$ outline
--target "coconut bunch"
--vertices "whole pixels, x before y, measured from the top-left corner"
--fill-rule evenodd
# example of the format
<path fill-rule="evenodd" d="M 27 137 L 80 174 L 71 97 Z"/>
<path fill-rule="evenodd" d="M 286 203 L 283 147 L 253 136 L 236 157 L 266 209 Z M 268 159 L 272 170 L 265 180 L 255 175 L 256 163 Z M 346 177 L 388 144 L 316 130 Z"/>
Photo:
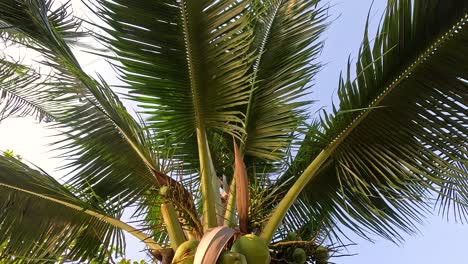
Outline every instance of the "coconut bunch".
<path fill-rule="evenodd" d="M 316 242 L 317 234 L 314 234 L 311 238 L 305 239 L 296 232 L 289 232 L 284 239 L 270 246 L 271 249 L 272 263 L 281 263 L 302 264 L 313 261 L 316 264 L 327 264 L 329 260 L 331 253 L 335 253 L 336 249 L 331 247 L 326 247 Z"/>
<path fill-rule="evenodd" d="M 193 204 L 184 204 L 184 199 L 180 199 L 180 190 L 165 186 L 159 190 L 160 201 L 160 212 L 170 243 L 170 247 L 153 253 L 164 263 L 179 263 L 183 264 L 204 263 L 213 263 L 266 264 L 271 262 L 270 252 L 267 243 L 254 234 L 250 232 L 249 211 L 249 183 L 245 166 L 237 145 L 234 140 L 234 176 L 230 186 L 224 186 L 225 191 L 219 195 L 224 201 L 224 212 L 226 216 L 218 219 L 219 226 L 209 229 L 204 233 L 201 227 L 203 220 L 199 219 Z M 235 201 L 237 214 L 229 211 Z"/>
<path fill-rule="evenodd" d="M 315 236 L 305 242 L 296 232 L 291 232 L 282 240 L 270 246 L 257 235 L 259 222 L 261 217 L 267 217 L 266 209 L 259 211 L 260 206 L 250 206 L 249 202 L 260 203 L 264 199 L 269 200 L 259 184 L 250 185 L 247 170 L 235 140 L 234 141 L 234 173 L 230 187 L 225 182 L 220 184 L 223 190 L 220 194 L 224 207 L 224 217 L 218 219 L 218 226 L 204 232 L 202 227 L 203 221 L 197 214 L 193 203 L 185 203 L 183 199 L 178 199 L 181 195 L 179 188 L 165 186 L 159 189 L 160 214 L 170 241 L 170 247 L 152 253 L 164 263 L 197 264 L 215 263 L 224 264 L 255 264 L 284 263 L 303 264 L 308 261 L 312 261 L 317 264 L 328 264 L 329 254 L 328 248 L 317 245 L 314 240 Z M 235 213 L 228 211 L 233 207 L 237 208 Z M 262 208 L 268 208 L 267 204 Z"/>

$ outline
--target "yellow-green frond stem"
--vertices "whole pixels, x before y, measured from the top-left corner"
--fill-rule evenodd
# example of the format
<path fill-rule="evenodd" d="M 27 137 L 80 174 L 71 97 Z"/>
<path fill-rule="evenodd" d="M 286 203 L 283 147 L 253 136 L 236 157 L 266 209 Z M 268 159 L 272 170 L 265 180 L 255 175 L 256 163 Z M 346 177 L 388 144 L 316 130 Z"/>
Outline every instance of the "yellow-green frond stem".
<path fill-rule="evenodd" d="M 294 184 L 289 190 L 273 212 L 265 227 L 264 227 L 260 236 L 265 242 L 269 243 L 272 239 L 275 232 L 280 225 L 287 212 L 294 202 L 300 193 L 310 180 L 316 175 L 320 168 L 325 162 L 332 153 L 333 153 L 334 147 L 330 147 L 323 150 L 307 168 L 297 180 Z"/>
<path fill-rule="evenodd" d="M 186 240 L 184 233 L 178 220 L 178 218 L 174 208 L 172 204 L 170 203 L 165 203 L 161 205 L 161 211 L 163 218 L 169 237 L 171 241 L 171 246 L 174 251 L 176 251 L 179 246 Z"/>
<path fill-rule="evenodd" d="M 231 227 L 235 226 L 235 219 L 236 203 L 236 181 L 234 176 L 233 178 L 230 187 L 229 191 L 229 195 L 225 213 L 224 218 L 224 226 Z"/>
<path fill-rule="evenodd" d="M 218 185 L 217 180 L 216 174 L 214 169 L 209 148 L 205 130 L 197 127 L 197 138 L 199 154 L 200 166 L 201 188 L 203 204 L 203 226 L 205 231 L 218 225 L 218 216 L 222 217 L 221 202 L 217 186 Z"/>
<path fill-rule="evenodd" d="M 104 222 L 106 222 L 127 232 L 146 244 L 147 247 L 151 250 L 156 251 L 161 249 L 161 246 L 158 244 L 150 237 L 141 231 L 133 227 L 128 224 L 123 222 L 118 219 L 108 216 L 92 210 L 86 209 L 80 206 L 52 197 L 39 193 L 34 192 L 29 190 L 16 187 L 8 184 L 0 183 L 0 187 L 11 189 L 24 193 L 59 204 L 82 212 L 86 214 L 97 218 Z"/>

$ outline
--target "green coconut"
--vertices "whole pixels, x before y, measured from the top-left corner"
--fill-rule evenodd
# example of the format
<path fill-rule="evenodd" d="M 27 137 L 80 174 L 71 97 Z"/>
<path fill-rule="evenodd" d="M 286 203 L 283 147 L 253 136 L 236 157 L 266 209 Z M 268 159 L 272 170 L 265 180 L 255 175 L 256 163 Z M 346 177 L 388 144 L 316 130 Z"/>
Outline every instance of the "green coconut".
<path fill-rule="evenodd" d="M 236 252 L 224 252 L 218 259 L 217 264 L 247 264 L 247 261 L 244 255 L 241 254 Z"/>
<path fill-rule="evenodd" d="M 178 264 L 193 264 L 194 260 L 194 257 L 199 241 L 195 240 L 188 240 L 179 245 L 179 246 L 175 252 L 172 262 L 173 264 L 177 263 Z"/>
<path fill-rule="evenodd" d="M 270 256 L 268 247 L 266 243 L 261 239 L 259 237 L 252 234 L 248 234 L 241 237 L 235 241 L 231 249 L 232 252 L 236 252 L 244 255 L 246 259 L 248 264 L 266 264 L 270 263 Z"/>
<path fill-rule="evenodd" d="M 317 263 L 328 263 L 329 256 L 329 252 L 327 248 L 322 246 L 318 246 L 315 251 L 314 255 L 317 261 Z"/>
<path fill-rule="evenodd" d="M 305 249 L 299 248 L 295 248 L 292 255 L 292 260 L 293 258 L 294 263 L 298 264 L 302 264 L 306 263 L 307 259 L 307 256 L 304 250 Z"/>
<path fill-rule="evenodd" d="M 294 241 L 297 240 L 298 236 L 299 235 L 295 232 L 291 232 L 287 234 L 286 239 L 286 240 L 290 241 Z"/>

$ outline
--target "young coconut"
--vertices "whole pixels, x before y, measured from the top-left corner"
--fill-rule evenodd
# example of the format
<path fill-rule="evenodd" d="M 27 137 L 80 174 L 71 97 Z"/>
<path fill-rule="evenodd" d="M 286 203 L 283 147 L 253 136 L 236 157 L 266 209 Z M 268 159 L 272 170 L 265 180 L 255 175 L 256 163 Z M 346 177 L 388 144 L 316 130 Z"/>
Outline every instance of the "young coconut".
<path fill-rule="evenodd" d="M 241 254 L 236 252 L 224 252 L 218 259 L 217 264 L 247 264 L 247 261 L 244 255 Z"/>
<path fill-rule="evenodd" d="M 235 241 L 231 249 L 232 252 L 236 252 L 244 255 L 246 259 L 248 264 L 266 264 L 270 263 L 270 255 L 268 247 L 266 243 L 261 239 L 257 236 L 252 234 L 248 234 L 241 237 Z"/>
<path fill-rule="evenodd" d="M 177 263 L 178 264 L 193 264 L 194 261 L 194 257 L 199 241 L 195 240 L 189 240 L 184 242 L 177 248 L 172 261 L 173 264 Z"/>
<path fill-rule="evenodd" d="M 327 248 L 322 246 L 318 246 L 315 251 L 314 256 L 315 254 L 316 263 L 319 264 L 327 264 L 328 262 L 329 256 L 329 252 Z"/>
<path fill-rule="evenodd" d="M 295 232 L 291 232 L 287 234 L 286 239 L 288 241 L 293 241 L 298 240 L 298 234 Z"/>
<path fill-rule="evenodd" d="M 293 259 L 295 264 L 305 264 L 307 260 L 307 256 L 304 250 L 305 249 L 300 248 L 296 248 L 293 253 L 292 255 L 292 259 Z"/>

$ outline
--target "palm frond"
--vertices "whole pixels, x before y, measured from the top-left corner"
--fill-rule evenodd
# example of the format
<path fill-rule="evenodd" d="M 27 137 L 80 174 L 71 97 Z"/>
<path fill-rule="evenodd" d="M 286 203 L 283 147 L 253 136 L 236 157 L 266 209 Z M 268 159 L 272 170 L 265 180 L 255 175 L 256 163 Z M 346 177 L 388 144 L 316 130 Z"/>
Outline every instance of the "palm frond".
<path fill-rule="evenodd" d="M 162 183 L 167 177 L 159 171 L 156 158 L 148 151 L 145 132 L 127 112 L 115 94 L 103 82 L 102 86 L 96 82 L 91 86 L 94 90 L 95 95 L 99 97 L 100 104 L 94 100 L 86 100 L 80 105 L 75 105 L 72 109 L 66 108 L 60 112 L 60 120 L 53 126 L 60 131 L 65 131 L 59 135 L 65 135 L 65 140 L 55 142 L 55 147 L 62 152 L 61 156 L 69 162 L 60 169 L 73 169 L 74 173 L 67 181 L 69 185 L 78 190 L 85 192 L 93 192 L 103 199 L 120 203 L 124 201 L 125 205 L 131 204 L 145 191 Z"/>
<path fill-rule="evenodd" d="M 124 244 L 121 230 L 103 219 L 105 217 L 118 220 L 119 216 L 112 208 L 105 205 L 95 206 L 89 204 L 75 196 L 67 189 L 50 176 L 40 169 L 31 167 L 17 159 L 8 155 L 0 155 L 0 162 L 0 218 L 0 244 L 4 245 L 1 258 L 12 260 L 17 259 L 24 259 L 28 262 L 41 259 L 48 259 L 52 262 L 64 257 L 69 260 L 81 260 L 90 259 L 95 257 L 102 258 L 101 246 L 107 247 L 114 246 L 119 250 L 123 250 Z"/>
<path fill-rule="evenodd" d="M 215 129 L 239 136 L 242 129 L 241 113 L 234 108 L 247 102 L 248 69 L 251 56 L 249 52 L 250 20 L 246 11 L 250 1 L 175 1 L 169 0 L 156 3 L 149 1 L 119 1 L 99 1 L 99 15 L 109 24 L 110 28 L 103 28 L 109 37 L 101 36 L 115 54 L 119 63 L 116 67 L 130 92 L 130 97 L 143 107 L 143 114 L 148 117 L 148 124 L 158 132 L 154 135 L 162 142 L 169 140 L 177 147 L 175 154 L 186 163 L 198 162 L 195 133 L 195 127 L 203 127 L 207 129 Z"/>
<path fill-rule="evenodd" d="M 257 5 L 262 7 L 257 11 L 254 40 L 250 48 L 258 54 L 252 66 L 252 87 L 246 111 L 246 128 L 245 151 L 246 155 L 264 159 L 277 161 L 282 159 L 292 140 L 291 135 L 305 118 L 304 111 L 311 102 L 301 99 L 307 94 L 311 87 L 313 77 L 321 66 L 315 61 L 322 47 L 319 37 L 326 27 L 326 8 L 318 6 L 320 1 L 298 1 L 277 0 L 273 1 L 258 1 Z"/>
<path fill-rule="evenodd" d="M 339 106 L 334 106 L 332 114 L 325 113 L 321 124 L 322 128 L 308 135 L 292 166 L 283 179 L 299 176 L 319 154 L 322 148 L 331 153 L 305 188 L 303 194 L 311 212 L 310 221 L 319 221 L 313 217 L 329 213 L 328 222 L 332 225 L 337 221 L 366 238 L 365 229 L 394 241 L 403 239 L 399 231 L 413 232 L 424 215 L 430 212 L 435 195 L 439 195 L 439 205 L 444 214 L 452 214 L 459 220 L 466 220 L 466 180 L 467 122 L 466 97 L 468 73 L 466 66 L 468 59 L 465 55 L 468 51 L 468 4 L 464 1 L 441 1 L 398 0 L 389 2 L 381 28 L 376 35 L 372 47 L 367 30 L 356 63 L 357 78 L 352 80 L 349 64 L 347 76 L 340 79 L 338 94 L 340 101 Z"/>
<path fill-rule="evenodd" d="M 65 39 L 67 43 L 75 43 L 81 38 L 86 36 L 86 32 L 76 29 L 80 27 L 81 21 L 77 19 L 70 13 L 71 7 L 71 1 L 68 1 L 53 9 L 54 1 L 50 0 L 36 0 L 32 1 L 18 0 L 2 0 L 0 3 L 2 10 L 0 13 L 0 35 L 4 41 L 7 40 L 18 43 L 27 44 L 31 44 L 31 36 L 43 43 L 50 41 L 50 34 L 41 34 L 51 30 L 55 31 L 61 38 Z M 30 7 L 34 7 L 37 11 L 41 11 L 37 14 L 30 14 Z M 48 24 L 48 28 L 43 26 Z"/>
<path fill-rule="evenodd" d="M 125 200 L 127 204 L 134 202 L 142 192 L 158 184 L 165 184 L 171 180 L 162 170 L 157 159 L 151 151 L 146 133 L 128 113 L 120 101 L 103 80 L 96 81 L 84 72 L 67 43 L 66 38 L 73 36 L 72 32 L 78 31 L 76 19 L 68 15 L 68 3 L 52 10 L 52 1 L 38 0 L 31 1 L 8 0 L 0 2 L 0 20 L 5 21 L 15 29 L 31 40 L 32 44 L 25 45 L 45 56 L 43 63 L 54 71 L 44 83 L 49 89 L 45 92 L 55 95 L 54 102 L 59 103 L 63 106 L 53 112 L 56 119 L 53 127 L 59 129 L 64 140 L 57 142 L 58 148 L 69 162 L 64 168 L 73 169 L 76 173 L 72 175 L 69 184 L 74 188 L 82 192 L 92 192 L 104 199 L 119 203 Z"/>
<path fill-rule="evenodd" d="M 54 119 L 52 112 L 53 107 L 47 102 L 52 99 L 52 95 L 44 92 L 45 86 L 40 84 L 41 75 L 30 68 L 20 64 L 20 63 L 10 61 L 5 58 L 0 58 L 0 121 L 9 117 L 20 117 L 30 115 L 39 121 L 50 121 Z"/>

